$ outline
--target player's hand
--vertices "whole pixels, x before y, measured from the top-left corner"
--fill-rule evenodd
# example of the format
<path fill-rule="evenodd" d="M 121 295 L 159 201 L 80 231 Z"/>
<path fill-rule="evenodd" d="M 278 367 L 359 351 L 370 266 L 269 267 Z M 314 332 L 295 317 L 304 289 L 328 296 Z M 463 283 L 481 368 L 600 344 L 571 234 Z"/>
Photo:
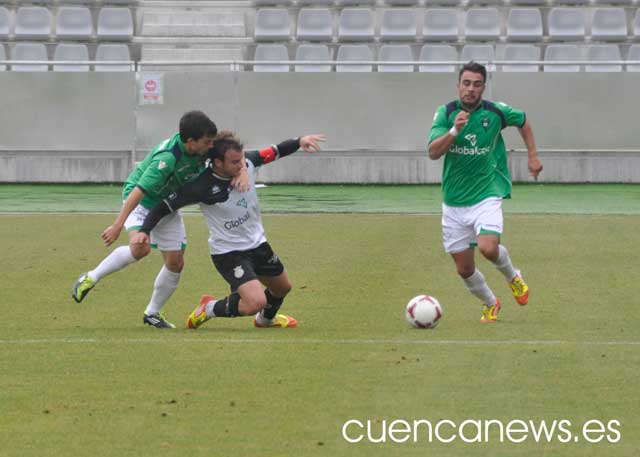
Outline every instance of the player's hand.
<path fill-rule="evenodd" d="M 148 234 L 144 232 L 140 231 L 135 232 L 132 236 L 131 234 L 130 243 L 132 245 L 149 245 L 150 243 L 150 238 Z"/>
<path fill-rule="evenodd" d="M 467 111 L 460 111 L 456 116 L 454 120 L 454 125 L 455 129 L 460 133 L 467 123 L 468 122 L 469 114 Z"/>
<path fill-rule="evenodd" d="M 231 181 L 231 186 L 237 190 L 242 193 L 247 192 L 250 188 L 250 180 L 248 171 L 246 167 L 243 167 L 238 175 L 234 177 Z"/>
<path fill-rule="evenodd" d="M 528 163 L 528 168 L 531 175 L 536 181 L 538 177 L 538 176 L 543 169 L 543 165 L 540 161 L 537 156 L 532 157 L 529 158 Z"/>
<path fill-rule="evenodd" d="M 321 148 L 319 143 L 327 140 L 324 134 L 310 134 L 300 138 L 300 147 L 306 152 L 311 152 L 311 153 L 319 151 Z"/>
<path fill-rule="evenodd" d="M 121 232 L 123 227 L 115 224 L 108 227 L 102 232 L 101 237 L 103 239 L 105 246 L 109 246 L 115 242 L 118 238 Z"/>

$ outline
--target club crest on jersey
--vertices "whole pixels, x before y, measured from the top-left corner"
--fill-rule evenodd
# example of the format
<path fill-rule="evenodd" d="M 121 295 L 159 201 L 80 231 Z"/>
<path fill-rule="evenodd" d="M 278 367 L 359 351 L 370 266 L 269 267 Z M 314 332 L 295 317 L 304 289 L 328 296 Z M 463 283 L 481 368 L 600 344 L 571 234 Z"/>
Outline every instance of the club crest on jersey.
<path fill-rule="evenodd" d="M 236 206 L 241 206 L 245 208 L 247 208 L 247 202 L 245 198 L 243 198 L 237 202 Z"/>
<path fill-rule="evenodd" d="M 488 118 L 485 118 L 481 120 L 481 124 L 485 131 L 487 131 L 489 126 L 490 122 Z"/>
<path fill-rule="evenodd" d="M 211 193 L 215 195 L 216 194 L 220 193 L 221 191 L 220 187 L 217 185 L 213 185 L 211 189 Z"/>
<path fill-rule="evenodd" d="M 239 279 L 243 277 L 245 273 L 242 267 L 243 266 L 238 266 L 233 269 L 234 274 L 235 279 Z"/>
<path fill-rule="evenodd" d="M 167 163 L 163 161 L 160 161 L 158 165 L 158 170 L 161 170 L 167 167 Z"/>
<path fill-rule="evenodd" d="M 278 260 L 279 260 L 277 254 L 274 254 L 268 261 L 269 264 L 277 264 Z"/>

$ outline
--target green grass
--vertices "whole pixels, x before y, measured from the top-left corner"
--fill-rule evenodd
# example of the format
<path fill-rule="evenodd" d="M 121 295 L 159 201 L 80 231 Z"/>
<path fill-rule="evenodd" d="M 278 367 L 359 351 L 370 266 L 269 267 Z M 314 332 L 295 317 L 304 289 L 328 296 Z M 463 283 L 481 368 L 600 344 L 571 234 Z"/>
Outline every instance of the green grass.
<path fill-rule="evenodd" d="M 197 331 L 160 331 L 142 326 L 142 314 L 161 263 L 157 253 L 100 283 L 81 305 L 70 300 L 70 288 L 78 274 L 94 266 L 109 251 L 100 244 L 99 232 L 112 221 L 113 215 L 4 215 L 0 216 L 0 262 L 2 330 L 0 340 L 0 455 L 5 456 L 306 456 L 555 456 L 636 456 L 640 445 L 640 395 L 637 388 L 640 371 L 640 308 L 635 290 L 640 279 L 635 250 L 640 244 L 639 215 L 508 215 L 504 240 L 533 290 L 530 306 L 517 307 L 500 275 L 484 259 L 477 262 L 504 305 L 498 325 L 481 325 L 479 304 L 464 289 L 441 245 L 438 215 L 364 214 L 267 214 L 265 223 L 269 239 L 287 267 L 295 287 L 283 308 L 302 322 L 299 328 L 284 331 L 253 329 L 248 318 L 212 321 Z M 455 443 L 347 444 L 341 437 L 341 425 L 354 418 L 381 426 L 382 421 L 425 419 L 432 421 L 476 419 L 571 420 L 575 434 L 588 419 L 620 420 L 620 443 L 507 443 Z M 212 267 L 206 241 L 207 231 L 200 215 L 185 216 L 189 238 L 184 278 L 165 310 L 170 319 L 180 324 L 203 293 L 225 294 L 227 288 Z M 423 291 L 441 300 L 446 315 L 434 331 L 411 330 L 404 320 L 404 303 Z M 614 201 L 609 193 L 600 200 Z"/>

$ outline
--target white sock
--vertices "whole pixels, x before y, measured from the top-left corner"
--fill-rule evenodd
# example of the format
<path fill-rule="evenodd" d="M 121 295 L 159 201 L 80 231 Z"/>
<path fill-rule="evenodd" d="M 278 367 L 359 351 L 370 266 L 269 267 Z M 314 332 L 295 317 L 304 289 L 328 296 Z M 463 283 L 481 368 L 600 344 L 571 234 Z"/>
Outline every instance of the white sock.
<path fill-rule="evenodd" d="M 262 310 L 256 314 L 255 319 L 256 317 L 256 322 L 260 325 L 269 325 L 273 323 L 273 319 L 269 319 L 264 316 L 263 313 L 264 310 Z"/>
<path fill-rule="evenodd" d="M 496 303 L 496 297 L 489 287 L 482 273 L 477 268 L 470 277 L 463 279 L 468 290 L 485 304 L 492 305 Z"/>
<path fill-rule="evenodd" d="M 118 271 L 135 262 L 136 260 L 131 253 L 130 247 L 126 245 L 117 248 L 110 253 L 95 269 L 88 272 L 88 276 L 96 283 L 106 276 Z"/>
<path fill-rule="evenodd" d="M 494 264 L 497 269 L 502 273 L 509 282 L 516 276 L 517 272 L 514 267 L 511 260 L 507 249 L 503 245 L 499 245 L 499 255 L 497 260 Z"/>
<path fill-rule="evenodd" d="M 216 317 L 214 313 L 214 306 L 217 301 L 218 300 L 213 299 L 208 302 L 205 307 L 205 313 L 207 317 L 207 318 L 211 318 Z"/>
<path fill-rule="evenodd" d="M 154 291 L 145 312 L 146 315 L 158 314 L 176 289 L 178 285 L 181 275 L 181 273 L 176 273 L 169 270 L 163 265 L 154 283 Z"/>

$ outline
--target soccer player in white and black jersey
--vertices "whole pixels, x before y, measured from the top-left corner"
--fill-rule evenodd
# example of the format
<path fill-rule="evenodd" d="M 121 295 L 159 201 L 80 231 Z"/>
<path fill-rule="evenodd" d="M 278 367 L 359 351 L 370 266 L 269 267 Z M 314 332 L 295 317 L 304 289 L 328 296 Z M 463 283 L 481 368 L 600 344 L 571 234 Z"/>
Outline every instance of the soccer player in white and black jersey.
<path fill-rule="evenodd" d="M 243 152 L 243 144 L 230 132 L 224 131 L 217 136 L 209 153 L 210 162 L 207 170 L 195 180 L 187 184 L 152 209 L 141 228 L 142 236 L 150 232 L 163 216 L 190 204 L 199 203 L 210 231 L 209 243 L 212 260 L 217 270 L 231 286 L 232 294 L 218 300 L 206 294 L 202 297 L 200 303 L 187 319 L 187 327 L 195 329 L 213 317 L 255 316 L 254 323 L 255 327 L 294 327 L 298 324 L 294 318 L 278 313 L 285 297 L 292 287 L 291 283 L 282 263 L 267 241 L 262 221 L 255 185 L 255 170 L 259 167 L 291 154 L 300 149 L 311 153 L 320 149 L 319 143 L 326 140 L 324 135 L 308 135 L 285 141 L 261 150 Z M 232 179 L 240 174 L 244 167 L 248 169 L 250 180 L 250 191 L 243 193 L 229 186 Z"/>

